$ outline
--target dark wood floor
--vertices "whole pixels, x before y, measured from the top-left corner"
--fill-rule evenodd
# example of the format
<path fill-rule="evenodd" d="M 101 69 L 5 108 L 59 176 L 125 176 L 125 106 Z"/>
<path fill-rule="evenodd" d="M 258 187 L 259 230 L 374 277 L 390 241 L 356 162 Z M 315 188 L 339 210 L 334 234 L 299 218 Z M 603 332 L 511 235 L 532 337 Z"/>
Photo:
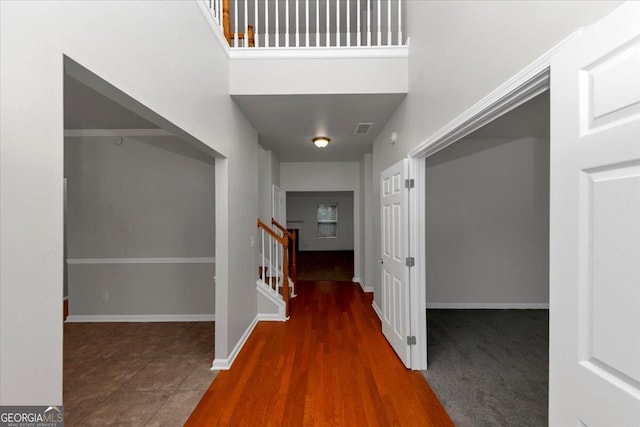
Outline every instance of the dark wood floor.
<path fill-rule="evenodd" d="M 297 254 L 297 279 L 314 281 L 321 280 L 348 281 L 352 281 L 354 274 L 354 250 L 346 251 L 299 251 Z"/>
<path fill-rule="evenodd" d="M 364 294 L 357 283 L 333 281 L 300 281 L 297 288 L 298 296 L 293 302 L 290 322 L 262 322 L 258 324 L 230 370 L 220 372 L 205 394 L 187 422 L 187 426 L 231 425 L 253 426 L 394 426 L 453 426 L 452 422 L 420 372 L 408 371 L 401 363 L 381 333 L 381 325 L 371 306 L 372 294 Z"/>

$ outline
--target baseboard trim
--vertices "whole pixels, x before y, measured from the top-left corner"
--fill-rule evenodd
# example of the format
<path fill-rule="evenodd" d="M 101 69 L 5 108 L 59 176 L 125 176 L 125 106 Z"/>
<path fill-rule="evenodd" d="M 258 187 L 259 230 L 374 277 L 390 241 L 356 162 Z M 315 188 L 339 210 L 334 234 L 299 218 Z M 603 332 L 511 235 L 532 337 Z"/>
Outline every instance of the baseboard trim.
<path fill-rule="evenodd" d="M 287 318 L 278 313 L 264 313 L 260 314 L 261 313 L 257 314 L 257 320 L 260 321 L 278 321 L 283 322 L 287 321 Z"/>
<path fill-rule="evenodd" d="M 372 304 L 372 306 L 376 314 L 380 320 L 381 322 L 382 320 L 382 313 L 380 309 L 377 305 L 375 301 L 375 299 Z"/>
<path fill-rule="evenodd" d="M 427 309 L 549 309 L 549 303 L 427 303 L 426 305 Z"/>
<path fill-rule="evenodd" d="M 358 282 L 363 292 L 368 293 L 374 292 L 374 288 L 373 287 L 369 287 L 365 286 L 363 282 L 359 281 Z"/>
<path fill-rule="evenodd" d="M 248 339 L 258 322 L 258 314 L 256 316 L 248 327 L 245 331 L 236 345 L 227 359 L 221 359 L 215 358 L 212 364 L 211 370 L 229 370 L 231 367 L 235 359 Z"/>
<path fill-rule="evenodd" d="M 177 314 L 175 315 L 69 315 L 65 322 L 72 323 L 97 322 L 188 322 L 211 321 L 215 321 L 215 315 L 211 314 L 182 314 L 184 315 Z"/>
<path fill-rule="evenodd" d="M 352 280 L 352 282 L 356 283 L 360 283 L 360 278 L 358 277 L 353 277 Z"/>

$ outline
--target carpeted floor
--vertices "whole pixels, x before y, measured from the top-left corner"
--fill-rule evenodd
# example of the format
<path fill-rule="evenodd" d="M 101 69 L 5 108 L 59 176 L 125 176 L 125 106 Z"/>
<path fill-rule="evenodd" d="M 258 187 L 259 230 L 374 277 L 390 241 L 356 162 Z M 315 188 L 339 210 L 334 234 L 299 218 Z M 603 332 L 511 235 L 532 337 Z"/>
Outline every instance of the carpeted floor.
<path fill-rule="evenodd" d="M 424 373 L 431 387 L 436 393 L 457 427 L 474 426 L 547 426 L 548 404 L 548 310 L 427 310 L 429 370 Z"/>
<path fill-rule="evenodd" d="M 352 281 L 354 274 L 354 251 L 301 251 L 297 253 L 297 279 L 316 281 L 321 280 L 344 281 Z"/>

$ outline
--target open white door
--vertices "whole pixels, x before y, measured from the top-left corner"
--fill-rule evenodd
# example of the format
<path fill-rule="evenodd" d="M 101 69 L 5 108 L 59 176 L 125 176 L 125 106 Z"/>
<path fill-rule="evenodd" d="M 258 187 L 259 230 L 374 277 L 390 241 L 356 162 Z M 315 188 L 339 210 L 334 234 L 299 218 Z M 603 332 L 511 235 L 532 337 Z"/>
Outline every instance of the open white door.
<path fill-rule="evenodd" d="M 410 367 L 409 322 L 410 315 L 409 298 L 409 280 L 406 259 L 408 252 L 408 189 L 404 187 L 408 169 L 408 161 L 404 160 L 382 172 L 381 177 L 381 249 L 382 257 L 381 261 L 382 287 L 382 325 L 383 333 L 406 367 Z"/>
<path fill-rule="evenodd" d="M 272 218 L 279 222 L 281 224 L 285 226 L 284 221 L 283 209 L 282 202 L 282 193 L 280 188 L 276 185 L 272 185 Z"/>
<path fill-rule="evenodd" d="M 556 55 L 551 63 L 550 314 L 550 393 L 549 422 L 551 426 L 640 426 L 640 3 L 631 2 L 624 4 L 584 33 Z"/>

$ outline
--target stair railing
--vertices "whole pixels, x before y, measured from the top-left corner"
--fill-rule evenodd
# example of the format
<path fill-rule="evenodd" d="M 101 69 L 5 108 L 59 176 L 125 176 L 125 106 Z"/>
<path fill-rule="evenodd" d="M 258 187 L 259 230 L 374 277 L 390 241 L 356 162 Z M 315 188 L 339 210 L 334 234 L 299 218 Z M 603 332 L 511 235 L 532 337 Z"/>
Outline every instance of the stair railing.
<path fill-rule="evenodd" d="M 289 240 L 287 236 L 281 236 L 258 218 L 257 225 L 261 233 L 260 249 L 261 251 L 261 259 L 258 274 L 260 279 L 267 288 L 275 295 L 279 295 L 279 288 L 282 289 L 282 298 L 285 304 L 285 316 L 289 318 L 290 300 L 289 275 L 289 269 L 288 250 Z"/>
<path fill-rule="evenodd" d="M 272 217 L 271 223 L 281 232 L 283 237 L 286 237 L 289 241 L 288 246 L 290 250 L 290 268 L 289 275 L 294 285 L 294 290 L 292 293 L 292 297 L 296 296 L 295 295 L 295 285 L 297 282 L 297 264 L 296 260 L 297 244 L 297 234 L 296 230 L 290 231 L 273 218 Z"/>

